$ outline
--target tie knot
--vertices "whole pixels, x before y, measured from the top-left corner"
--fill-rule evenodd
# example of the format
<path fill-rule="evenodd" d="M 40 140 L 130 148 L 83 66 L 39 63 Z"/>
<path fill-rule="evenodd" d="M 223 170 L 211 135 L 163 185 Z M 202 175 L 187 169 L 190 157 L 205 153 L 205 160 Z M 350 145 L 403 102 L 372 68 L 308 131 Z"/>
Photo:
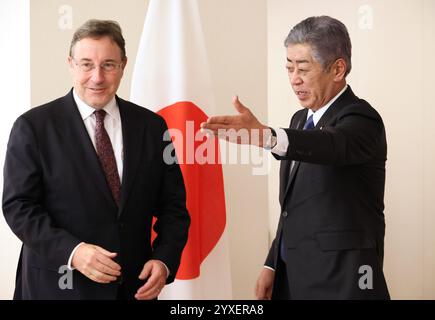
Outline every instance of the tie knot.
<path fill-rule="evenodd" d="M 314 128 L 313 115 L 314 114 L 310 115 L 305 124 L 303 128 L 303 130 L 310 130 Z"/>
<path fill-rule="evenodd" d="M 102 110 L 97 110 L 93 113 L 95 114 L 97 123 L 99 123 L 103 122 L 106 115 L 106 112 L 105 111 L 101 109 Z"/>

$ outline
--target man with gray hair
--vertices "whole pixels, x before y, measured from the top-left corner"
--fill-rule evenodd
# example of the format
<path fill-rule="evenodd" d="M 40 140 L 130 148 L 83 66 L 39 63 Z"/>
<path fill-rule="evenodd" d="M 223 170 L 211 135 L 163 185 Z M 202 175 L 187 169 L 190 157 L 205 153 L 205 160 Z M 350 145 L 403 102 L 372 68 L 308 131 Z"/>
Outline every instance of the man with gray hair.
<path fill-rule="evenodd" d="M 290 32 L 285 41 L 287 49 L 287 67 L 290 83 L 303 109 L 295 113 L 291 119 L 289 128 L 272 128 L 262 124 L 235 96 L 233 103 L 239 114 L 235 116 L 212 116 L 202 127 L 227 140 L 234 140 L 224 132 L 229 129 L 257 131 L 252 137 L 260 136 L 259 140 L 250 139 L 249 144 L 270 149 L 275 158 L 281 161 L 280 172 L 280 197 L 281 212 L 276 235 L 256 285 L 256 296 L 260 299 L 390 299 L 383 271 L 383 259 L 385 226 L 383 210 L 384 206 L 385 165 L 387 148 L 384 124 L 379 114 L 365 101 L 357 97 L 345 80 L 351 69 L 351 43 L 346 27 L 339 20 L 326 16 L 308 18 L 297 24 Z"/>
<path fill-rule="evenodd" d="M 165 284 L 174 280 L 187 239 L 190 220 L 186 207 L 186 198 L 183 178 L 178 164 L 164 163 L 163 154 L 169 143 L 164 137 L 167 132 L 166 122 L 159 115 L 120 98 L 116 95 L 127 61 L 124 39 L 119 24 L 113 21 L 89 20 L 76 31 L 71 42 L 68 64 L 73 80 L 73 87 L 67 95 L 24 113 L 15 122 L 10 135 L 4 170 L 3 213 L 10 227 L 23 243 L 17 270 L 14 299 L 156 299 Z M 156 235 L 152 238 L 152 219 Z"/>

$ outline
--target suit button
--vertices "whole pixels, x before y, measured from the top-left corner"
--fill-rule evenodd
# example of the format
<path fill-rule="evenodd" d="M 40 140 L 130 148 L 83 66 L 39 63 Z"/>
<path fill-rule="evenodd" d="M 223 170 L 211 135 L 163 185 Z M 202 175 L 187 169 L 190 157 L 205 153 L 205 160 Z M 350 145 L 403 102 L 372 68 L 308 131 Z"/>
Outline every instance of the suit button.
<path fill-rule="evenodd" d="M 287 211 L 283 211 L 285 212 L 282 212 L 282 215 L 284 218 L 288 216 L 288 215 Z"/>
<path fill-rule="evenodd" d="M 124 227 L 124 223 L 120 222 L 118 225 L 120 230 L 122 230 Z"/>

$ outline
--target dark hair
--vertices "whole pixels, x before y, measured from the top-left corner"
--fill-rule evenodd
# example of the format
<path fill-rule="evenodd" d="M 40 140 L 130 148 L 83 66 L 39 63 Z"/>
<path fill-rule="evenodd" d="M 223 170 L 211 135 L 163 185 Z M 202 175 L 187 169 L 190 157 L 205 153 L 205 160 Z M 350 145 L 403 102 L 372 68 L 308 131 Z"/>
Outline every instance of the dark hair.
<path fill-rule="evenodd" d="M 313 58 L 322 65 L 325 70 L 330 67 L 333 62 L 340 58 L 345 60 L 347 67 L 345 76 L 347 76 L 351 70 L 351 41 L 346 26 L 338 20 L 328 16 L 320 16 L 316 17 L 310 17 L 302 21 L 292 28 L 284 43 L 286 47 L 296 44 L 310 44 L 313 54 Z"/>
<path fill-rule="evenodd" d="M 72 57 L 75 44 L 79 41 L 85 38 L 89 38 L 98 39 L 105 36 L 109 37 L 111 40 L 117 44 L 121 51 L 121 56 L 122 60 L 126 60 L 125 41 L 123 37 L 121 28 L 118 22 L 110 20 L 102 20 L 92 19 L 87 21 L 80 27 L 76 31 L 73 36 L 70 46 L 69 55 Z"/>

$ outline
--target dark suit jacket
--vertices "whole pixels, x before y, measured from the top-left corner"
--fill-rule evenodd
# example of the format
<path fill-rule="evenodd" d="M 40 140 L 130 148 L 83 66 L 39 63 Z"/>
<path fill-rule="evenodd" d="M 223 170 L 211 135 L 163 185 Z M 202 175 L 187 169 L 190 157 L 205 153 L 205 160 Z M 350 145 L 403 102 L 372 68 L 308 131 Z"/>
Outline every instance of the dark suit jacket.
<path fill-rule="evenodd" d="M 389 297 L 382 269 L 385 225 L 383 210 L 386 153 L 387 149 L 385 131 L 381 117 L 367 102 L 355 96 L 349 86 L 346 91 L 334 102 L 322 117 L 313 130 L 302 130 L 307 116 L 307 109 L 296 112 L 291 120 L 290 128 L 286 130 L 289 141 L 289 146 L 286 156 L 277 158 L 281 159 L 280 176 L 280 194 L 281 214 L 276 236 L 266 261 L 266 265 L 276 268 L 276 279 L 273 291 L 273 298 L 278 299 L 283 298 L 282 268 L 286 268 L 290 293 L 290 297 L 296 299 L 385 299 Z M 281 264 L 278 255 L 280 238 L 284 243 L 286 264 Z M 369 274 L 366 266 L 371 267 L 373 289 L 360 289 L 360 283 L 370 286 Z M 294 167 L 290 174 L 291 160 L 295 161 Z"/>
<path fill-rule="evenodd" d="M 159 259 L 167 265 L 171 275 L 167 281 L 172 282 L 178 268 L 182 251 L 186 242 L 190 220 L 185 204 L 185 190 L 181 172 L 177 164 L 168 165 L 163 162 L 163 151 L 170 142 L 164 141 L 163 135 L 167 128 L 164 120 L 154 113 L 117 97 L 122 125 L 124 155 L 121 203 L 118 210 L 112 196 L 94 148 L 74 100 L 71 92 L 64 97 L 28 111 L 17 119 L 10 134 L 4 170 L 3 210 L 6 220 L 13 231 L 23 242 L 17 271 L 15 299 L 115 299 L 119 283 L 99 284 L 90 280 L 77 271 L 73 271 L 73 289 L 60 290 L 58 282 L 62 274 L 58 273 L 59 267 L 66 265 L 73 248 L 82 241 L 100 246 L 110 251 L 118 253 L 117 261 L 122 267 L 122 276 L 119 280 L 122 284 L 126 295 L 132 298 L 135 292 L 143 283 L 138 276 L 145 262 L 151 259 Z M 154 228 L 158 235 L 151 245 L 151 228 L 153 216 L 158 218 Z"/>

